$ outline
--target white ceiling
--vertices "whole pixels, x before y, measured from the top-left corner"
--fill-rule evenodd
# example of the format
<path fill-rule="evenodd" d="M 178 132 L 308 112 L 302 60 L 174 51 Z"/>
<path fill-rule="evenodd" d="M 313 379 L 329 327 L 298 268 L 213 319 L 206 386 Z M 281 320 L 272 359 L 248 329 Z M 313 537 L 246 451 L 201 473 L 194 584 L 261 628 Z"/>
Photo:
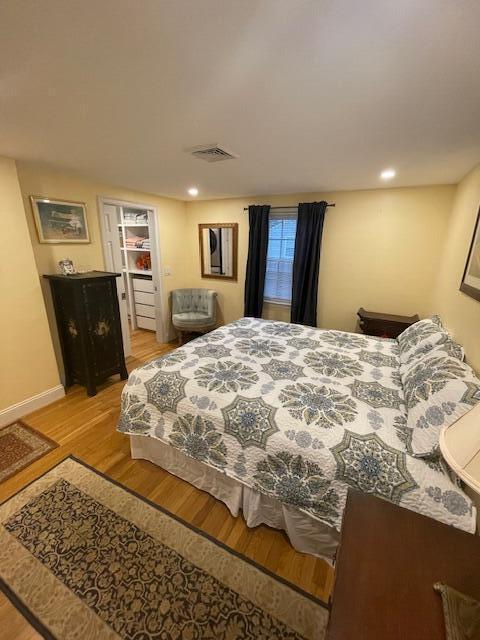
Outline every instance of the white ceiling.
<path fill-rule="evenodd" d="M 188 199 L 186 188 L 197 184 L 201 198 L 378 187 L 380 169 L 394 166 L 398 177 L 388 184 L 399 186 L 457 182 L 480 158 L 480 1 L 471 0 L 0 0 L 0 155 L 37 162 L 134 189 Z M 219 143 L 239 155 L 239 159 L 209 165 L 186 155 L 183 149 L 206 143 Z"/>

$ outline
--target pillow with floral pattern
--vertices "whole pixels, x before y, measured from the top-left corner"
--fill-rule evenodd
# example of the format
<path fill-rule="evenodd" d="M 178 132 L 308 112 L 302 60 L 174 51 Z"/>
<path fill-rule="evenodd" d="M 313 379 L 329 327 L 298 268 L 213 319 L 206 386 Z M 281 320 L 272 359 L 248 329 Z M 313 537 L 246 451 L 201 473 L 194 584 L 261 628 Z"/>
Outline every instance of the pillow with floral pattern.
<path fill-rule="evenodd" d="M 412 353 L 408 363 L 400 365 L 400 372 L 405 373 L 418 363 L 432 355 L 442 355 L 464 361 L 465 353 L 463 347 L 454 341 L 450 336 L 446 334 L 443 340 L 434 346 L 429 342 L 423 343 Z"/>
<path fill-rule="evenodd" d="M 401 364 L 410 364 L 419 348 L 423 349 L 424 353 L 438 344 L 446 340 L 449 336 L 447 332 L 436 322 L 430 318 L 419 321 L 408 327 L 397 337 L 400 353 L 399 355 Z"/>
<path fill-rule="evenodd" d="M 466 363 L 447 355 L 440 349 L 434 349 L 430 355 L 413 364 L 402 373 L 402 379 L 407 410 L 407 426 L 413 429 L 411 446 L 414 457 L 427 457 L 439 455 L 439 438 L 442 428 L 451 424 L 472 408 L 480 399 L 480 381 L 472 370 Z"/>
<path fill-rule="evenodd" d="M 439 315 L 435 314 L 431 315 L 428 319 L 429 319 L 441 329 L 444 329 L 444 327 L 441 319 Z"/>

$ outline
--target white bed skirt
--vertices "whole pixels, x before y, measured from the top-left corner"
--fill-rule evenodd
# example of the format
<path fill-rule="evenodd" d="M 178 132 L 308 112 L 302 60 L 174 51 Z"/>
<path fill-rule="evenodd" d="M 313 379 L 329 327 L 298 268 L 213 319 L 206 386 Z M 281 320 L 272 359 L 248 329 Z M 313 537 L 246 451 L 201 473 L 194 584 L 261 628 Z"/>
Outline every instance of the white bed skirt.
<path fill-rule="evenodd" d="M 242 510 L 247 527 L 254 527 L 263 523 L 271 527 L 284 530 L 287 534 L 293 547 L 299 551 L 321 557 L 331 562 L 339 542 L 339 532 L 311 516 L 252 489 L 218 471 L 187 456 L 179 450 L 169 446 L 153 438 L 140 435 L 130 435 L 132 458 L 148 460 L 206 492 L 225 503 L 233 516 L 237 517 Z"/>

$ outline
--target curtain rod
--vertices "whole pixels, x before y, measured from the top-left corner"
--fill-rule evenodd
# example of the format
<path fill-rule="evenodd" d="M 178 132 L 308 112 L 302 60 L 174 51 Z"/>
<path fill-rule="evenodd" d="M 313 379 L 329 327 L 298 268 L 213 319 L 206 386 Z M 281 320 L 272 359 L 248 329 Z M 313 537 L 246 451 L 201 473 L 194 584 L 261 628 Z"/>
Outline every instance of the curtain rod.
<path fill-rule="evenodd" d="M 298 209 L 298 205 L 288 205 L 284 206 L 271 206 L 270 208 L 271 210 L 280 209 L 284 209 L 282 210 L 289 209 Z M 335 203 L 330 203 L 326 205 L 328 206 L 326 207 L 335 207 Z M 244 207 L 243 209 L 244 211 L 248 211 L 250 207 Z"/>

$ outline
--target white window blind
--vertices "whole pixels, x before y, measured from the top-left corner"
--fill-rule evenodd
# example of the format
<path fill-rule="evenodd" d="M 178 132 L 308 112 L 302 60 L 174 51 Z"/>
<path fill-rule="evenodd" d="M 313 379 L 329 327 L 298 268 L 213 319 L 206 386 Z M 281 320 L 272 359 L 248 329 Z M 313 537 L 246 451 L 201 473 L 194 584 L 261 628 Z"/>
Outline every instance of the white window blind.
<path fill-rule="evenodd" d="M 285 303 L 291 303 L 293 262 L 294 256 L 297 216 L 293 214 L 275 214 L 270 216 L 269 225 L 269 232 L 264 297 L 266 301 Z"/>

